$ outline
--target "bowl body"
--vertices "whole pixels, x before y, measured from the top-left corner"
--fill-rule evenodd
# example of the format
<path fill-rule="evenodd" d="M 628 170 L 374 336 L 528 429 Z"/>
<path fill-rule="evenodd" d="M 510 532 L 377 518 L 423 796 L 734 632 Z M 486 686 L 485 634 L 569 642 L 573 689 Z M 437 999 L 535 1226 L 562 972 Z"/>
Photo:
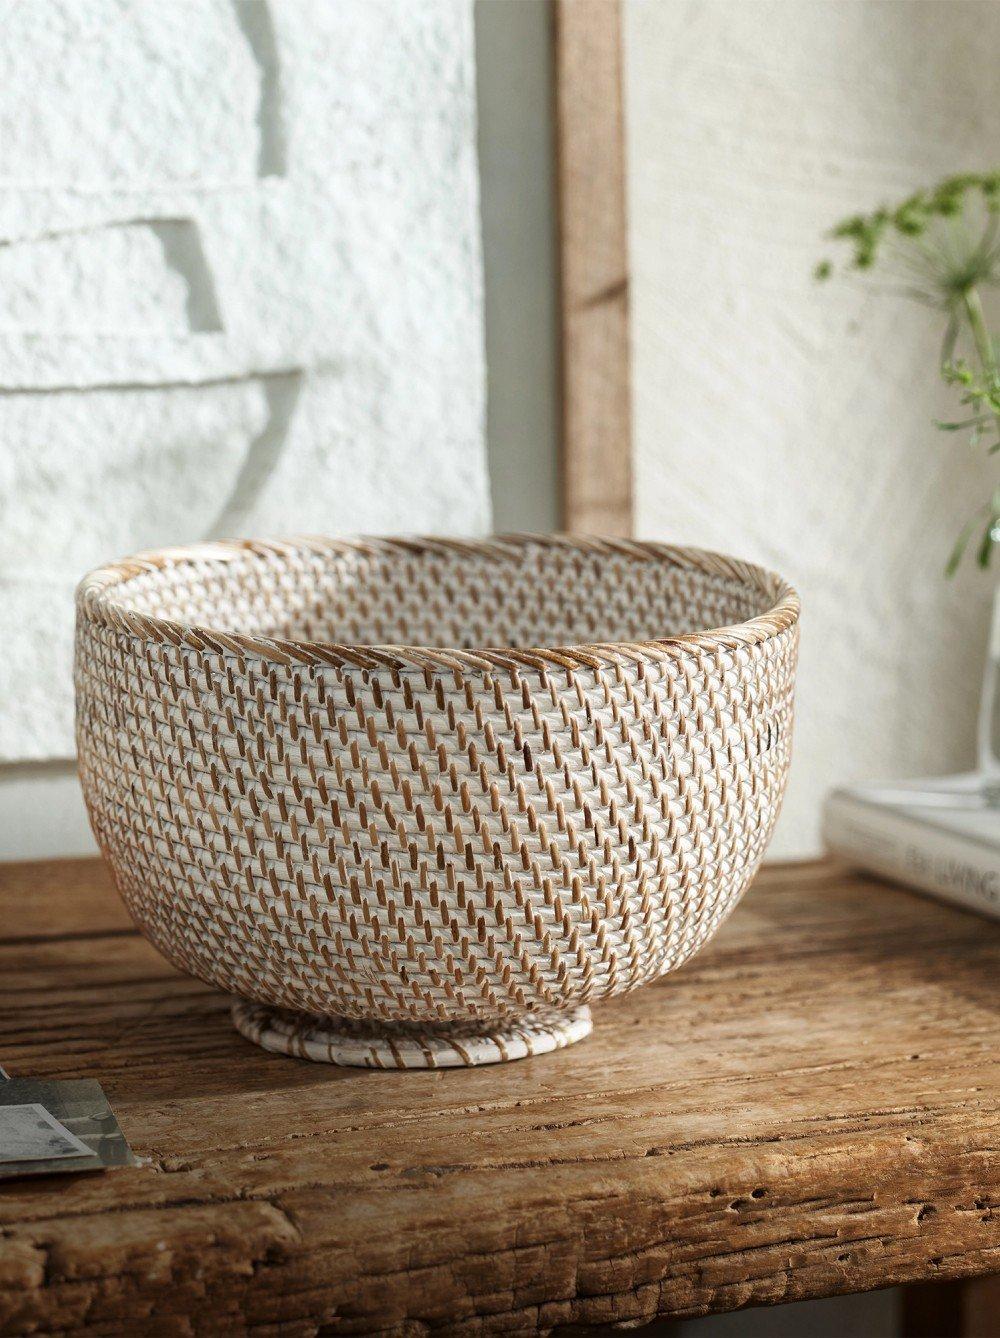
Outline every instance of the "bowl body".
<path fill-rule="evenodd" d="M 740 897 L 761 860 L 781 803 L 790 751 L 799 602 L 782 580 L 750 565 L 704 552 L 624 541 L 515 537 L 491 540 L 299 540 L 205 545 L 144 555 L 91 573 L 78 591 L 76 672 L 79 767 L 92 824 L 124 900 L 143 932 L 176 965 L 247 1000 L 277 1008 L 293 1033 L 297 1016 L 397 1025 L 405 1038 L 438 1027 L 515 1029 L 633 988 L 677 967 L 707 939 Z"/>

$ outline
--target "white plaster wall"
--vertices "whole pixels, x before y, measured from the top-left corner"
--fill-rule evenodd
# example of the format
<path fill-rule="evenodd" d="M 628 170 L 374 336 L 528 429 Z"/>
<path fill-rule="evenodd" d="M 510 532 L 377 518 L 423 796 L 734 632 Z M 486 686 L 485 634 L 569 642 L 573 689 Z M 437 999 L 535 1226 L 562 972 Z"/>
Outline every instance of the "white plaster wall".
<path fill-rule="evenodd" d="M 941 575 L 951 542 L 963 520 L 994 486 L 996 469 L 930 426 L 953 406 L 935 375 L 941 329 L 932 314 L 859 284 L 817 288 L 810 276 L 831 222 L 960 169 L 995 167 L 1000 139 L 1000 5 L 953 0 L 832 3 L 827 0 L 627 0 L 625 15 L 634 361 L 637 532 L 731 551 L 779 570 L 797 584 L 804 601 L 795 752 L 788 795 L 771 854 L 814 852 L 819 802 L 830 785 L 857 778 L 946 772 L 969 766 L 991 580 L 968 570 L 950 584 Z"/>
<path fill-rule="evenodd" d="M 149 546 L 244 533 L 394 531 L 480 532 L 488 528 L 472 0 L 271 0 L 34 0 L 0 2 L 0 714 L 0 761 L 34 763 L 72 756 L 71 646 L 73 585 L 99 562 Z M 20 779 L 51 789 L 52 775 L 28 771 Z"/>

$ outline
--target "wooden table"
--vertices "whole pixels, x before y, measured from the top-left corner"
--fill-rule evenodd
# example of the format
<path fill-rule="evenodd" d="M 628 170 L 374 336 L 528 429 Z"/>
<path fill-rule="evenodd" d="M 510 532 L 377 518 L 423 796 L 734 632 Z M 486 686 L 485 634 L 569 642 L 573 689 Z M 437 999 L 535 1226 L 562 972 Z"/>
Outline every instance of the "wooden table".
<path fill-rule="evenodd" d="M 0 1332 L 215 1333 L 281 1327 L 281 1333 L 533 1331 L 695 1314 L 937 1278 L 965 1278 L 1000 1271 L 1000 927 L 821 863 L 770 867 L 714 942 L 673 978 L 597 1009 L 592 1039 L 555 1055 L 474 1071 L 391 1073 L 343 1070 L 267 1055 L 233 1033 L 225 997 L 176 973 L 134 932 L 97 861 L 0 866 L 0 1054 L 14 1075 L 99 1078 L 144 1166 L 95 1175 L 16 1181 L 0 1185 Z"/>

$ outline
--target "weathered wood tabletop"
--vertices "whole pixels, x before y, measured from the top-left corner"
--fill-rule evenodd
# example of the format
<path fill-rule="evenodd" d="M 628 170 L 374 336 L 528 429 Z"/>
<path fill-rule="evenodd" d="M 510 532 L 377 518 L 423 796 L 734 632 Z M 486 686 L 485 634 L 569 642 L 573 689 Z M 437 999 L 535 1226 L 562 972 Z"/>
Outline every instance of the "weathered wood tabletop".
<path fill-rule="evenodd" d="M 770 867 L 716 939 L 673 978 L 597 1008 L 591 1039 L 554 1055 L 473 1071 L 390 1073 L 337 1069 L 264 1054 L 231 1030 L 227 998 L 174 972 L 133 930 L 97 861 L 0 866 L 0 1055 L 14 1075 L 99 1078 L 145 1166 L 0 1184 L 0 1331 L 217 1333 L 281 1327 L 281 1333 L 539 1331 L 562 1325 L 634 1321 L 1000 1270 L 1000 926 L 819 863 Z"/>

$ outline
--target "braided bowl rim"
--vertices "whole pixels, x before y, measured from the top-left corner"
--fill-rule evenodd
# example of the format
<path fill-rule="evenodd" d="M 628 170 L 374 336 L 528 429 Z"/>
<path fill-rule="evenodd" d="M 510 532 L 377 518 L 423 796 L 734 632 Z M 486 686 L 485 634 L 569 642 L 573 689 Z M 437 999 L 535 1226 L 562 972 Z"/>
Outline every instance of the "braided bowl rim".
<path fill-rule="evenodd" d="M 504 534 L 481 539 L 463 539 L 432 535 L 396 537 L 362 536 L 340 539 L 306 535 L 277 539 L 212 541 L 146 551 L 96 568 L 85 576 L 75 591 L 78 612 L 94 622 L 147 639 L 216 654 L 252 655 L 283 664 L 325 665 L 365 671 L 446 669 L 456 672 L 506 670 L 594 669 L 626 660 L 677 658 L 690 651 L 757 646 L 797 625 L 800 613 L 799 595 L 782 577 L 764 567 L 709 550 L 649 541 L 569 535 Z M 438 553 L 444 556 L 509 557 L 532 545 L 657 562 L 739 581 L 773 602 L 765 611 L 745 621 L 656 639 L 523 647 L 493 646 L 471 649 L 403 644 L 372 645 L 276 638 L 214 628 L 138 612 L 122 605 L 115 597 L 115 589 L 144 574 L 187 563 L 228 562 L 247 555 L 278 558 L 294 552 L 384 555 Z"/>

